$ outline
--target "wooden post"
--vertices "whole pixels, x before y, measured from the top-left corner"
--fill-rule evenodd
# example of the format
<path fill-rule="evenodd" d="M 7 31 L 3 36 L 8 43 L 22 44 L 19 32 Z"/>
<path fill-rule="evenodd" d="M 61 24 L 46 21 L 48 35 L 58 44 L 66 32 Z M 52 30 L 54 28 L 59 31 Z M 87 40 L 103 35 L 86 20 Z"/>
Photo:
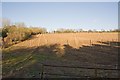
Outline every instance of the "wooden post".
<path fill-rule="evenodd" d="M 76 46 L 76 44 L 75 39 L 74 37 L 74 42 Z"/>
<path fill-rule="evenodd" d="M 103 40 L 101 38 L 101 44 Z"/>
<path fill-rule="evenodd" d="M 41 70 L 41 80 L 43 80 L 44 70 L 44 65 L 42 63 Z"/>
<path fill-rule="evenodd" d="M 102 45 L 101 45 L 103 40 L 101 38 L 100 45 L 102 49 Z"/>
<path fill-rule="evenodd" d="M 114 42 L 114 39 L 112 39 L 112 42 Z"/>
<path fill-rule="evenodd" d="M 116 41 L 116 46 L 119 46 L 119 44 L 117 40 Z"/>
<path fill-rule="evenodd" d="M 67 41 L 67 45 L 69 45 L 68 40 Z"/>
<path fill-rule="evenodd" d="M 80 40 L 78 42 L 79 44 L 79 48 L 80 46 Z"/>
<path fill-rule="evenodd" d="M 108 41 L 108 45 L 110 46 L 110 41 Z"/>
<path fill-rule="evenodd" d="M 95 68 L 95 78 L 97 78 L 97 68 Z"/>
<path fill-rule="evenodd" d="M 92 41 L 90 39 L 90 46 L 92 46 Z"/>

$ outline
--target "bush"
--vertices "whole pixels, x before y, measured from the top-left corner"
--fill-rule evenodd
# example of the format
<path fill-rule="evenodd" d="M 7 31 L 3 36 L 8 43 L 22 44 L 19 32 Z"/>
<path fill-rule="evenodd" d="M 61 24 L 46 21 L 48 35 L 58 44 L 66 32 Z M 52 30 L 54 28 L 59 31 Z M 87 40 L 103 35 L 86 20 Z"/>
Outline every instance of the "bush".
<path fill-rule="evenodd" d="M 3 28 L 2 29 L 2 34 L 3 42 L 5 43 L 4 46 L 8 46 L 13 44 L 19 42 L 23 41 L 29 38 L 33 35 L 39 34 L 42 33 L 46 33 L 46 29 L 44 28 L 35 28 L 37 27 L 33 28 L 21 27 L 19 27 L 15 25 L 10 25 L 12 26 L 6 26 Z M 4 40 L 5 37 L 5 42 Z"/>
<path fill-rule="evenodd" d="M 62 29 L 59 29 L 53 32 L 56 33 L 74 33 L 76 31 L 72 29 L 66 29 L 60 28 Z"/>

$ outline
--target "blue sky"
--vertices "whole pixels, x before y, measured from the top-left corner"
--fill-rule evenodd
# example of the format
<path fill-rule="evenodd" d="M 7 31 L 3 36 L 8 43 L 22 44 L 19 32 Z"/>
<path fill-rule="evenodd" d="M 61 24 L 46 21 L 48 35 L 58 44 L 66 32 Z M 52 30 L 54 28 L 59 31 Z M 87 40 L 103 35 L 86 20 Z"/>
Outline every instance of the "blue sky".
<path fill-rule="evenodd" d="M 119 2 L 119 0 L 0 0 L 3 2 Z"/>
<path fill-rule="evenodd" d="M 116 2 L 15 2 L 3 2 L 2 5 L 2 16 L 3 18 L 7 18 L 9 19 L 13 22 L 23 22 L 28 26 L 38 26 L 47 28 L 49 31 L 54 30 L 60 28 L 61 28 L 80 29 L 82 29 L 81 28 L 86 30 L 91 29 L 95 29 L 99 30 L 104 29 L 106 30 L 119 28 L 118 27 L 118 3 Z"/>
<path fill-rule="evenodd" d="M 1 15 L 2 11 L 1 13 L 2 9 L 2 3 L 0 1 L 0 18 L 2 14 Z"/>

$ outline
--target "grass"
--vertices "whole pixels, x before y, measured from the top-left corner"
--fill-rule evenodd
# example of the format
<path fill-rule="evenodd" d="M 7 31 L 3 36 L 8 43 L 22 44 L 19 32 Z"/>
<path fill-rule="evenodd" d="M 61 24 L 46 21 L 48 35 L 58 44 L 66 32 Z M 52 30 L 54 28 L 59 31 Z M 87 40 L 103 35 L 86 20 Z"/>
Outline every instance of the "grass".
<path fill-rule="evenodd" d="M 94 64 L 100 65 L 99 64 L 108 65 L 110 64 L 111 65 L 117 64 L 117 51 L 116 51 L 118 49 L 118 47 L 111 47 L 111 46 L 116 46 L 111 44 L 111 46 L 106 46 L 106 45 L 109 45 L 107 43 L 103 43 L 106 44 L 106 45 L 101 45 L 101 46 L 98 46 L 98 45 L 94 44 L 90 46 L 88 46 L 86 45 L 86 46 L 83 46 L 78 48 L 74 48 L 75 45 L 72 46 L 71 45 L 61 45 L 61 42 L 60 42 L 62 40 L 61 38 L 63 37 L 65 37 L 63 40 L 63 42 L 66 41 L 65 39 L 69 39 L 69 40 L 72 40 L 74 35 L 75 36 L 75 34 L 73 34 L 73 36 L 70 38 L 71 34 L 66 34 L 63 35 L 63 34 L 49 34 L 40 35 L 40 36 L 38 36 L 38 38 L 33 38 L 33 39 L 31 39 L 31 40 L 34 40 L 32 42 L 35 42 L 35 43 L 32 43 L 33 46 L 29 46 L 28 45 L 26 46 L 26 44 L 24 44 L 25 45 L 24 47 L 23 46 L 21 46 L 21 44 L 22 42 L 18 44 L 14 45 L 8 48 L 5 49 L 4 48 L 2 52 L 3 52 L 2 66 L 3 65 L 3 77 L 17 77 L 17 78 L 24 77 L 25 78 L 37 77 L 37 78 L 40 78 L 41 66 L 42 63 L 46 63 L 46 64 L 56 64 L 56 65 L 74 65 L 74 66 L 85 65 L 85 63 L 87 63 L 91 65 L 93 64 L 94 67 Z M 82 76 L 85 75 L 87 71 L 84 72 L 85 71 L 80 69 L 79 70 L 76 69 L 76 70 L 72 70 L 72 69 L 70 69 L 68 70 L 63 68 L 63 69 L 58 69 L 57 67 L 56 69 L 54 68 L 53 70 L 52 68 L 46 69 L 47 71 L 52 70 L 50 71 L 52 73 L 54 70 L 56 73 L 59 73 L 60 72 L 64 74 L 71 73 L 71 74 L 74 73 L 75 74 L 75 73 L 79 75 L 79 74 L 81 74 Z M 48 40 L 47 43 L 50 43 L 50 40 L 53 40 L 53 43 L 52 44 L 49 44 L 50 45 L 46 44 L 45 40 Z M 36 44 L 40 42 L 44 44 L 44 41 L 46 45 L 40 45 L 38 46 L 38 44 Z M 57 39 L 58 44 L 53 44 L 53 43 L 57 43 L 54 41 L 54 39 Z M 30 40 L 27 41 L 25 41 L 25 43 L 29 44 Z M 82 41 L 84 42 L 84 36 L 83 35 L 81 39 L 83 39 Z M 94 36 L 91 36 L 95 38 L 96 34 L 93 34 Z M 45 40 L 41 37 L 44 36 L 45 37 Z M 86 36 L 89 36 L 90 37 L 89 35 L 86 34 L 85 38 L 86 38 Z M 76 34 L 77 36 L 79 36 L 79 34 Z M 39 38 L 39 42 L 37 42 Z M 101 42 L 100 44 L 104 44 Z M 82 73 L 79 73 L 79 72 L 82 72 Z M 112 37 L 114 37 L 114 35 Z M 76 40 L 78 42 L 77 39 Z M 68 41 L 69 43 L 70 41 Z M 61 54 L 63 55 L 61 56 Z M 75 63 L 78 62 L 78 63 Z M 60 70 L 60 71 L 57 71 Z M 107 35 L 108 36 L 108 34 Z M 72 42 L 71 43 L 72 44 Z M 114 44 L 114 42 L 113 43 Z"/>
<path fill-rule="evenodd" d="M 28 74 L 24 75 L 25 78 L 25 76 L 28 77 L 33 76 L 33 74 L 35 75 L 39 74 L 37 73 L 41 71 L 38 71 L 38 67 L 37 69 L 36 66 L 35 66 L 34 65 L 39 64 L 46 61 L 47 60 L 55 60 L 59 59 L 55 56 L 51 56 L 44 54 L 44 51 L 43 53 L 39 53 L 39 54 L 31 49 L 27 50 L 26 49 L 24 50 L 19 49 L 21 50 L 17 49 L 19 48 L 16 48 L 12 49 L 7 49 L 3 50 L 3 58 L 2 62 L 3 70 L 3 76 L 13 76 L 17 74 L 15 73 L 19 73 L 20 74 L 19 70 L 20 72 L 21 70 L 24 71 L 24 68 L 26 72 L 27 71 L 26 73 Z M 28 68 L 26 70 L 25 66 L 26 67 Z M 30 67 L 27 66 L 31 66 L 32 67 Z M 33 67 L 32 66 L 33 66 L 35 67 Z"/>

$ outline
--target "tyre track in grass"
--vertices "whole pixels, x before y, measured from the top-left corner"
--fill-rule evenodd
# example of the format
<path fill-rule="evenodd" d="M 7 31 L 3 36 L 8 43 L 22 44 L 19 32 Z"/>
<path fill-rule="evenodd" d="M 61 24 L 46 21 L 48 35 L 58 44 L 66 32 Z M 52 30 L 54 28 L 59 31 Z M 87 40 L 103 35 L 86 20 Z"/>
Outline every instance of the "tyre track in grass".
<path fill-rule="evenodd" d="M 26 66 L 30 64 L 29 63 L 32 59 L 35 54 L 34 54 L 37 50 L 39 47 L 37 47 L 30 53 L 28 54 L 31 54 L 24 59 L 23 60 L 16 63 L 9 67 L 10 71 L 11 70 L 8 74 L 7 72 L 7 76 L 6 74 L 5 77 L 10 77 L 16 74 L 22 69 Z M 4 77 L 4 76 L 3 75 L 3 77 Z"/>

